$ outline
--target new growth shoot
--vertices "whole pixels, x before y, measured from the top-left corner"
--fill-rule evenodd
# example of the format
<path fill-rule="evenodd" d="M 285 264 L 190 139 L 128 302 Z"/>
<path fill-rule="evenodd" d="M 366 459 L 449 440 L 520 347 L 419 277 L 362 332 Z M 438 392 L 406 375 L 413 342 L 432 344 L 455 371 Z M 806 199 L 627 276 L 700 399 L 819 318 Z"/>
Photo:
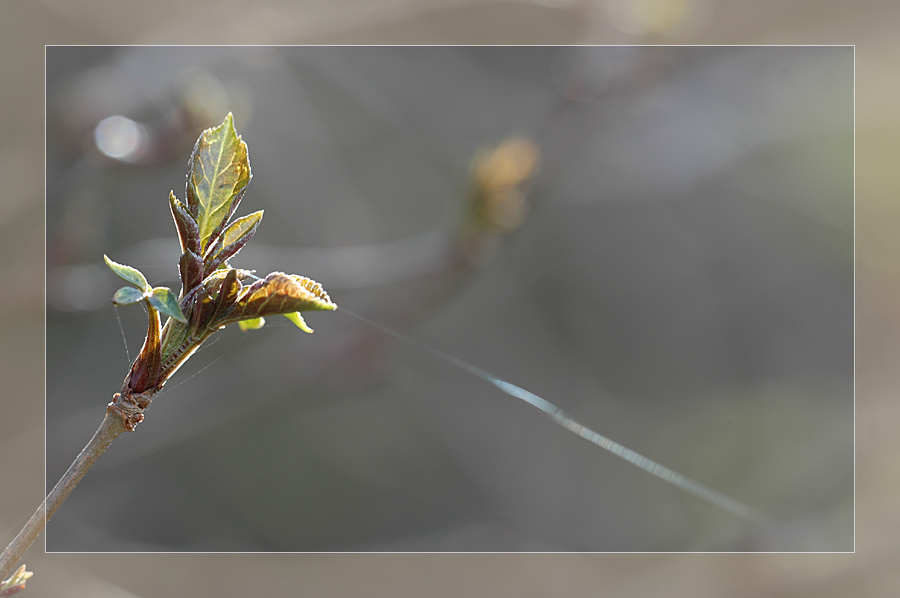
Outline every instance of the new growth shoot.
<path fill-rule="evenodd" d="M 157 392 L 206 340 L 228 324 L 237 323 L 244 331 L 263 327 L 266 317 L 283 315 L 305 332 L 311 332 L 300 312 L 330 310 L 338 308 L 319 283 L 303 276 L 274 272 L 259 278 L 253 271 L 234 268 L 229 262 L 255 234 L 263 215 L 262 210 L 232 220 L 251 178 L 246 144 L 236 132 L 230 112 L 219 126 L 204 130 L 193 148 L 183 202 L 171 191 L 167 200 L 180 242 L 181 254 L 178 265 L 182 288 L 177 292 L 165 287 L 153 287 L 139 270 L 103 256 L 110 269 L 129 284 L 115 292 L 112 302 L 117 305 L 144 304 L 148 314 L 148 329 L 140 352 L 133 362 L 119 392 L 114 394 L 99 429 L 0 558 L 0 588 L 0 598 L 22 590 L 31 574 L 22 567 L 13 574 L 16 563 L 93 463 L 122 432 L 135 430 Z M 538 161 L 537 148 L 521 139 L 506 143 L 493 153 L 481 156 L 474 171 L 476 190 L 460 234 L 459 252 L 467 259 L 474 259 L 492 239 L 491 233 L 511 230 L 520 224 L 527 208 L 521 187 L 531 179 Z M 498 389 L 543 411 L 558 425 L 704 501 L 744 519 L 759 522 L 760 516 L 751 508 L 640 455 L 583 426 L 552 403 L 490 373 L 357 314 L 347 313 L 417 346 L 492 384 Z"/>
<path fill-rule="evenodd" d="M 228 324 L 235 323 L 245 330 L 262 328 L 267 316 L 283 315 L 305 332 L 311 332 L 300 312 L 337 309 L 321 285 L 303 276 L 274 272 L 260 279 L 252 271 L 233 268 L 229 262 L 252 238 L 264 214 L 261 210 L 231 221 L 252 176 L 246 145 L 235 129 L 231 112 L 220 125 L 203 131 L 193 148 L 183 203 L 171 191 L 168 200 L 182 250 L 178 265 L 182 288 L 177 294 L 167 287 L 152 287 L 140 271 L 103 256 L 107 265 L 130 285 L 117 290 L 112 300 L 117 306 L 144 302 L 148 315 L 148 328 L 142 349 L 134 361 L 119 392 L 115 393 L 97 432 L 0 557 L 0 597 L 23 590 L 30 574 L 22 567 L 13 575 L 13 568 L 75 486 L 116 437 L 126 431 L 134 431 L 155 395 L 206 339 Z"/>
<path fill-rule="evenodd" d="M 261 210 L 229 222 L 240 203 L 251 177 L 246 144 L 236 132 L 230 112 L 219 126 L 203 132 L 193 150 L 183 203 L 170 191 L 169 204 L 182 251 L 178 266 L 182 285 L 178 296 L 166 287 L 151 288 L 143 274 L 135 269 L 115 262 L 104 255 L 107 266 L 133 286 L 120 288 L 113 297 L 113 304 L 124 305 L 144 301 L 149 315 L 148 331 L 143 348 L 132 366 L 121 391 L 115 395 L 109 408 L 121 416 L 127 429 L 132 430 L 143 418 L 143 411 L 167 381 L 207 338 L 228 324 L 237 322 L 243 330 L 261 328 L 266 316 L 283 315 L 307 332 L 312 332 L 301 316 L 301 311 L 337 309 L 321 285 L 306 277 L 273 272 L 261 280 L 250 271 L 232 268 L 228 263 L 254 235 L 263 215 Z M 160 314 L 169 318 L 164 326 L 160 326 Z"/>

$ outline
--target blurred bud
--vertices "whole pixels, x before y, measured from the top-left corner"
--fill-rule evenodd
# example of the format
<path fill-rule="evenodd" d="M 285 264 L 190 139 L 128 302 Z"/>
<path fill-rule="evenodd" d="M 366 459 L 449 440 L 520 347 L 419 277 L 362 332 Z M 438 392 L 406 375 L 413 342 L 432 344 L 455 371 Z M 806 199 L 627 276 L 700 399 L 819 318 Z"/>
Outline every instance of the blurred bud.
<path fill-rule="evenodd" d="M 472 169 L 474 187 L 466 223 L 471 228 L 482 229 L 486 232 L 507 232 L 513 230 L 522 224 L 527 216 L 528 206 L 526 199 L 525 187 L 533 180 L 538 168 L 540 154 L 536 144 L 526 138 L 510 137 L 490 152 L 481 152 L 474 158 Z"/>

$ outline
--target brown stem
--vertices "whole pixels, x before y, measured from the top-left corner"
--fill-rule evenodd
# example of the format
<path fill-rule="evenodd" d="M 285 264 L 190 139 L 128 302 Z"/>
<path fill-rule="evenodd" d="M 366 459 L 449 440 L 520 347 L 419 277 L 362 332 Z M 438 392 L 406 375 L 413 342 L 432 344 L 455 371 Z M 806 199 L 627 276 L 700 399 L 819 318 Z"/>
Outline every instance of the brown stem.
<path fill-rule="evenodd" d="M 25 525 L 0 556 L 0 579 L 5 579 L 11 574 L 24 553 L 41 532 L 45 525 L 85 474 L 116 437 L 127 430 L 125 422 L 119 412 L 109 408 L 102 423 L 91 439 Z"/>

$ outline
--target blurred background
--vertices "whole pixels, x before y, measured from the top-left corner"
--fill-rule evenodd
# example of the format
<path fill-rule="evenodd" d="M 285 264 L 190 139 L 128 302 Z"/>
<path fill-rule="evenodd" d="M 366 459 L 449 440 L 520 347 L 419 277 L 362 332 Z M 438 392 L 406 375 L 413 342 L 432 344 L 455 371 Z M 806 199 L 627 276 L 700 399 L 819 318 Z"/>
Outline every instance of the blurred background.
<path fill-rule="evenodd" d="M 115 310 L 108 301 L 119 284 L 98 258 L 104 252 L 143 271 L 153 283 L 177 287 L 178 245 L 164 199 L 184 178 L 186 158 L 201 127 L 217 123 L 230 108 L 249 147 L 254 176 L 240 213 L 263 207 L 267 218 L 234 266 L 296 272 L 321 281 L 339 306 L 414 333 L 416 337 L 551 399 L 585 424 L 648 456 L 754 505 L 778 522 L 774 530 L 756 530 L 599 451 L 474 377 L 340 313 L 307 316 L 318 333 L 308 338 L 281 318 L 257 333 L 227 330 L 173 378 L 139 430 L 116 446 L 49 525 L 47 548 L 61 551 L 356 550 L 488 551 L 509 550 L 852 550 L 852 48 L 90 48 L 48 47 L 47 250 L 48 485 L 54 484 L 101 419 L 105 398 L 118 389 L 128 364 L 122 338 L 136 352 L 146 329 L 142 309 Z M 504 228 L 479 221 L 459 224 L 473 190 L 467 184 L 474 153 L 513 134 L 530 138 L 543 157 L 528 194 Z M 481 161 L 483 187 L 505 168 Z"/>
<path fill-rule="evenodd" d="M 47 379 L 47 478 L 55 480 L 96 426 L 103 406 L 128 366 L 116 316 L 102 296 L 118 286 L 106 272 L 91 270 L 97 249 L 143 269 L 155 284 L 177 285 L 171 258 L 171 223 L 161 206 L 170 187 L 180 195 L 188 151 L 199 130 L 222 119 L 215 97 L 226 97 L 249 147 L 255 176 L 240 212 L 267 209 L 260 232 L 236 265 L 293 271 L 322 281 L 339 304 L 386 322 L 555 401 L 588 426 L 777 517 L 779 534 L 756 531 L 574 438 L 534 411 L 421 352 L 385 339 L 340 312 L 309 317 L 315 336 L 276 325 L 247 336 L 231 330 L 181 372 L 153 405 L 139 433 L 121 439 L 92 474 L 97 486 L 78 504 L 76 493 L 50 525 L 47 548 L 61 550 L 587 551 L 852 550 L 852 287 L 852 52 L 838 48 L 480 49 L 184 49 L 181 57 L 151 48 L 58 49 L 47 53 L 47 366 L 61 364 Z M 45 583 L 75 595 L 155 595 L 179 589 L 224 596 L 261 577 L 270 593 L 302 583 L 349 593 L 365 579 L 395 596 L 437 586 L 462 587 L 539 595 L 604 586 L 637 595 L 659 593 L 714 595 L 741 583 L 771 595 L 883 594 L 895 582 L 885 567 L 892 541 L 863 545 L 865 523 L 890 527 L 889 486 L 875 458 L 858 464 L 857 555 L 213 555 L 144 557 L 34 554 L 27 563 L 46 563 Z M 377 23 L 333 15 L 335 41 L 431 41 L 572 42 L 716 41 L 710 22 L 736 27 L 736 14 L 706 13 L 693 31 L 630 27 L 607 5 L 484 5 L 412 10 Z M 446 261 L 469 195 L 471 157 L 511 134 L 527 136 L 542 150 L 522 224 L 491 238 L 461 272 Z M 5 299 L 17 355 L 40 354 L 42 312 L 28 299 L 41 293 L 44 273 L 22 273 Z M 812 23 L 788 13 L 769 37 L 752 38 L 769 20 L 745 14 L 746 41 L 811 41 L 837 14 L 824 9 Z M 887 456 L 885 413 L 863 411 L 863 391 L 876 398 L 881 374 L 858 384 L 857 442 Z M 44 241 L 22 225 L 31 217 L 38 232 L 45 211 L 22 200 L 27 188 L 7 208 L 10 250 L 28 246 L 38 261 Z M 891 263 L 860 242 L 857 277 L 873 288 L 890 289 Z M 462 23 L 492 20 L 515 23 L 522 38 L 480 39 L 477 27 L 465 38 Z M 880 352 L 894 345 L 889 320 L 857 320 L 858 333 Z M 33 494 L 6 497 L 10 536 L 40 497 L 40 470 Z M 143 312 L 118 310 L 132 356 L 143 334 Z M 9 421 L 6 438 L 23 453 L 35 431 Z M 371 256 L 370 263 L 327 270 L 335 256 Z M 295 39 L 273 27 L 270 42 L 321 41 L 313 31 Z M 10 173 L 27 172 L 33 163 L 10 149 Z M 100 144 L 131 135 L 138 153 Z M 41 9 L 70 25 L 77 17 L 47 3 Z M 29 480 L 34 464 L 18 463 L 8 473 Z M 864 222 L 885 229 L 888 212 Z M 792 26 L 808 38 L 778 37 Z M 54 363 L 52 344 L 70 352 Z M 25 398 L 34 380 L 10 393 Z M 91 515 L 93 500 L 107 515 Z M 400 269 L 383 264 L 399 255 Z"/>

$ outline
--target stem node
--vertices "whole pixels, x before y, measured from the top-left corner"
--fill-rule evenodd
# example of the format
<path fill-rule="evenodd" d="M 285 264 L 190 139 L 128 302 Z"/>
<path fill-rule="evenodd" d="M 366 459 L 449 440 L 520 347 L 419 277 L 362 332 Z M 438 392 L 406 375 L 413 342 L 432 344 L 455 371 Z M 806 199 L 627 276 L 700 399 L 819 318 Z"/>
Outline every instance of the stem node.
<path fill-rule="evenodd" d="M 151 393 L 134 393 L 126 388 L 120 393 L 115 393 L 112 400 L 107 407 L 107 412 L 116 415 L 120 417 L 127 431 L 134 431 L 137 425 L 143 421 L 144 417 L 143 412 L 150 404 L 152 397 Z"/>

